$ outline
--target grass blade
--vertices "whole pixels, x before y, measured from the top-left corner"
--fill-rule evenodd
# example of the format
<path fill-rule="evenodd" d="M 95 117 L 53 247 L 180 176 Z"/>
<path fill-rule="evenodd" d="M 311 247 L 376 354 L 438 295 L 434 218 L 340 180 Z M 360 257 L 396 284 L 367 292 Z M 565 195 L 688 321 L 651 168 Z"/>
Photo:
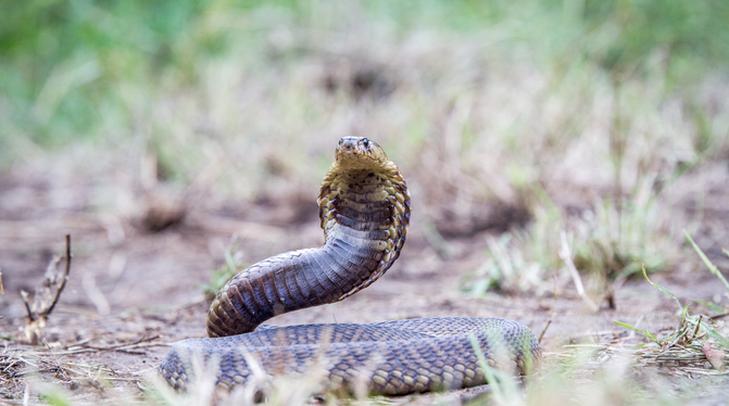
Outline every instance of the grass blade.
<path fill-rule="evenodd" d="M 710 272 L 716 276 L 723 284 L 729 292 L 729 283 L 718 268 L 714 265 L 692 238 L 688 232 L 684 231 L 685 236 Z M 727 253 L 725 249 L 724 251 L 725 255 Z"/>
<path fill-rule="evenodd" d="M 615 320 L 613 323 L 618 326 L 632 331 L 637 333 L 654 342 L 660 345 L 661 343 L 657 336 L 653 333 L 648 330 L 639 328 L 625 322 Z"/>
<path fill-rule="evenodd" d="M 670 291 L 662 286 L 652 281 L 648 276 L 647 271 L 644 265 L 642 265 L 641 270 L 644 278 L 650 285 L 658 290 L 665 295 L 673 299 L 677 304 L 680 309 L 683 309 L 683 306 L 680 301 L 678 297 Z"/>

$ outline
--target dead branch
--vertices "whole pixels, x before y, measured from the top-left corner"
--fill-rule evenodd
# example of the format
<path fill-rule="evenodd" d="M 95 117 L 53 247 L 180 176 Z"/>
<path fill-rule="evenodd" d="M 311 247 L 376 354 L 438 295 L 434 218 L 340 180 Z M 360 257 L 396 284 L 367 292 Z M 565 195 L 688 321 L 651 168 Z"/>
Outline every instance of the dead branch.
<path fill-rule="evenodd" d="M 64 290 L 66 284 L 70 273 L 71 263 L 71 240 L 70 235 L 67 234 L 65 237 L 65 243 L 66 247 L 65 256 L 65 268 L 64 273 L 59 286 L 56 291 L 50 306 L 43 310 L 40 315 L 42 317 L 47 318 L 53 310 L 57 303 L 63 290 Z"/>
<path fill-rule="evenodd" d="M 71 265 L 71 236 L 66 234 L 65 239 L 65 267 L 59 279 L 58 272 L 58 266 L 62 258 L 56 257 L 49 263 L 44 282 L 42 288 L 35 288 L 32 296 L 26 291 L 21 291 L 20 293 L 27 315 L 28 320 L 25 330 L 26 335 L 31 344 L 36 344 L 41 331 L 44 327 L 46 321 L 56 306 L 65 287 L 70 273 Z"/>

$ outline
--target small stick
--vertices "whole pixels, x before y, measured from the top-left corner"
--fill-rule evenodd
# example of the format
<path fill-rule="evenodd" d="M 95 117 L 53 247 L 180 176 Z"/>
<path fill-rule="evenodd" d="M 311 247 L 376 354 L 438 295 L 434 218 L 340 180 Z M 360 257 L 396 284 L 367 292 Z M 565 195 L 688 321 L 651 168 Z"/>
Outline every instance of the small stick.
<path fill-rule="evenodd" d="M 20 293 L 21 299 L 24 305 L 27 315 L 29 322 L 31 322 L 35 321 L 35 318 L 34 313 L 31 308 L 31 306 L 29 302 L 29 295 L 27 291 L 21 289 Z"/>
<path fill-rule="evenodd" d="M 540 345 L 547 330 L 550 326 L 552 322 L 552 319 L 548 319 L 547 323 L 546 324 L 540 334 L 538 338 L 538 344 Z"/>
<path fill-rule="evenodd" d="M 560 234 L 561 242 L 561 248 L 559 255 L 564 262 L 571 275 L 578 294 L 592 311 L 596 312 L 600 309 L 586 294 L 578 271 L 572 260 L 572 255 L 567 240 L 566 233 L 562 230 Z"/>
<path fill-rule="evenodd" d="M 92 349 L 99 351 L 112 351 L 122 349 L 128 349 L 133 348 L 137 346 L 142 343 L 144 343 L 158 339 L 161 336 L 157 334 L 157 335 L 148 336 L 144 336 L 135 340 L 131 342 L 123 343 L 107 346 L 96 346 L 88 344 L 82 344 L 83 348 L 87 348 Z"/>
<path fill-rule="evenodd" d="M 66 234 L 65 239 L 66 246 L 65 257 L 66 261 L 64 273 L 62 278 L 60 286 L 56 290 L 55 295 L 50 305 L 39 314 L 40 317 L 46 318 L 52 312 L 60 297 L 61 293 L 64 289 L 69 276 L 71 265 L 71 239 L 70 234 Z"/>
<path fill-rule="evenodd" d="M 691 339 L 695 339 L 696 338 L 699 331 L 700 326 L 702 321 L 703 315 L 699 315 L 698 320 L 692 335 Z"/>
<path fill-rule="evenodd" d="M 725 312 L 723 313 L 717 314 L 709 317 L 710 320 L 715 320 L 723 318 L 727 316 L 729 316 L 729 312 Z"/>

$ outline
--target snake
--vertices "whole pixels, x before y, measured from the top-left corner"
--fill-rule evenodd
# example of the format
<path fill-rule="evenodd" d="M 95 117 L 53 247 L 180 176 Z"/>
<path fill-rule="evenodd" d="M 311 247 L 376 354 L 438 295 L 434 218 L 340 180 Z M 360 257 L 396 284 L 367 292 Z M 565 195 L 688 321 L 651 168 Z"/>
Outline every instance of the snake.
<path fill-rule="evenodd" d="M 263 260 L 238 272 L 216 294 L 210 305 L 206 324 L 208 337 L 187 339 L 174 343 L 159 368 L 160 375 L 175 389 L 187 390 L 199 374 L 214 374 L 215 381 L 220 387 L 231 388 L 252 382 L 256 374 L 270 377 L 307 373 L 316 367 L 322 370 L 324 390 L 353 392 L 362 388 L 372 395 L 397 395 L 465 388 L 485 384 L 491 367 L 508 368 L 520 375 L 525 374 L 541 356 L 538 340 L 526 326 L 516 321 L 489 317 L 429 317 L 366 323 L 330 323 L 295 325 L 278 327 L 261 324 L 270 318 L 291 311 L 340 301 L 367 287 L 383 275 L 399 257 L 406 239 L 411 211 L 410 195 L 405 179 L 377 142 L 364 137 L 347 136 L 337 142 L 334 162 L 324 177 L 318 198 L 320 225 L 324 232 L 324 244 L 319 247 L 286 252 Z M 195 369 L 195 357 L 215 368 Z"/>

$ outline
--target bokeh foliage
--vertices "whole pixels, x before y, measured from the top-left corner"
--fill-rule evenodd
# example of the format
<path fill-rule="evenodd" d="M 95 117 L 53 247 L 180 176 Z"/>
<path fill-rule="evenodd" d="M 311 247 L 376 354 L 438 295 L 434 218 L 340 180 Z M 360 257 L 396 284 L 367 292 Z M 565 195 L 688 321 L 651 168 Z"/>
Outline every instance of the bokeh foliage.
<path fill-rule="evenodd" d="M 168 84 L 195 86 L 200 67 L 210 59 L 223 58 L 233 52 L 250 54 L 249 62 L 262 69 L 297 58 L 295 53 L 284 58 L 261 51 L 274 25 L 260 23 L 260 15 L 290 25 L 336 30 L 339 22 L 337 10 L 356 9 L 358 20 L 390 27 L 404 37 L 412 29 L 425 27 L 452 33 L 455 39 L 483 31 L 504 30 L 504 51 L 520 53 L 558 65 L 577 60 L 592 62 L 620 75 L 640 70 L 646 60 L 660 53 L 670 77 L 678 81 L 724 65 L 729 55 L 729 3 L 719 0 L 689 2 L 677 0 L 556 0 L 525 2 L 495 1 L 393 1 L 317 3 L 288 1 L 280 2 L 212 0 L 146 1 L 30 0 L 5 3 L 0 18 L 0 141 L 9 137 L 24 137 L 39 145 L 60 145 L 72 140 L 108 134 L 109 127 L 126 134 L 133 131 L 136 101 Z M 318 15 L 319 10 L 333 8 L 330 17 Z"/>
<path fill-rule="evenodd" d="M 127 2 L 101 1 L 58 1 L 32 0 L 25 2 L 11 2 L 5 5 L 0 24 L 0 87 L 5 96 L 3 116 L 10 116 L 15 125 L 13 129 L 39 143 L 57 144 L 78 137 L 95 136 L 99 123 L 110 115 L 122 120 L 128 114 L 122 92 L 126 83 L 148 84 L 152 89 L 155 81 L 166 71 L 184 69 L 185 60 L 181 48 L 187 37 L 186 32 L 193 28 L 208 4 L 200 1 L 160 2 L 131 1 Z M 197 45 L 201 48 L 212 48 L 210 41 L 200 40 Z"/>

